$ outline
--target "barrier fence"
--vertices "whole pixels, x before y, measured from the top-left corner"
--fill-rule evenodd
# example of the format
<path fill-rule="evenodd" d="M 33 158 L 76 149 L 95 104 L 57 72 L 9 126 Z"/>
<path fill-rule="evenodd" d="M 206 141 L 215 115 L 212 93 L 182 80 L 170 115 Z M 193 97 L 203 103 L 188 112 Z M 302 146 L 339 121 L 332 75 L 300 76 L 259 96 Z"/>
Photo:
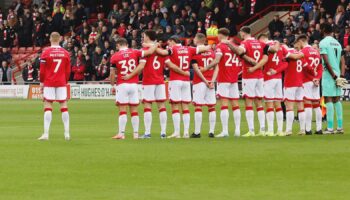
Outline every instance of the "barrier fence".
<path fill-rule="evenodd" d="M 85 82 L 70 82 L 68 86 L 68 95 L 70 99 L 113 99 L 116 97 L 112 93 L 112 86 L 107 82 L 90 82 L 87 84 L 82 84 Z M 24 85 L 0 85 L 0 98 L 8 98 L 29 99 L 42 99 L 42 94 L 38 83 L 28 83 Z M 345 88 L 343 88 L 342 101 L 350 101 L 350 84 L 347 84 Z M 139 84 L 139 95 L 142 99 L 142 84 Z M 168 82 L 166 82 L 166 92 L 168 92 L 167 88 L 168 86 Z M 239 82 L 239 88 L 241 88 L 241 84 Z"/>

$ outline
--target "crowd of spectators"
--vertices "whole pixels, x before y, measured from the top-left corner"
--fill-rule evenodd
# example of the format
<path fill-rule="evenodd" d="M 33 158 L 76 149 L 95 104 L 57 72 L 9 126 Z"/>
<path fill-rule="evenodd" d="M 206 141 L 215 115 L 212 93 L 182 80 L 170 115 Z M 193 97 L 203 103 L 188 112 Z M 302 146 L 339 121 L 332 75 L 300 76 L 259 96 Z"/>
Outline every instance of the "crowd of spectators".
<path fill-rule="evenodd" d="M 290 0 L 280 1 L 268 0 L 264 1 L 254 0 L 184 0 L 180 1 L 170 0 L 122 0 L 106 1 L 84 0 L 43 0 L 24 1 L 15 0 L 12 6 L 8 10 L 0 9 L 0 44 L 4 53 L 0 53 L 0 61 L 6 61 L 0 69 L 0 76 L 5 72 L 6 65 L 9 70 L 13 65 L 8 49 L 14 46 L 26 47 L 31 46 L 43 46 L 48 44 L 48 35 L 55 30 L 63 35 L 61 45 L 71 53 L 72 69 L 71 80 L 77 81 L 104 80 L 109 76 L 109 58 L 115 51 L 115 41 L 120 37 L 126 37 L 131 48 L 141 48 L 141 33 L 147 29 L 155 30 L 158 34 L 160 39 L 165 40 L 172 35 L 176 35 L 181 38 L 190 38 L 199 32 L 206 34 L 208 29 L 215 23 L 218 28 L 225 27 L 231 31 L 231 37 L 237 34 L 236 25 L 254 13 L 254 5 L 278 3 L 303 3 L 296 16 L 291 16 L 283 23 L 277 15 L 268 26 L 272 39 L 278 40 L 287 44 L 292 44 L 298 34 L 307 33 L 312 43 L 318 44 L 321 39 L 320 28 L 321 23 L 330 23 L 334 26 L 335 35 L 344 47 L 347 64 L 350 64 L 349 39 L 350 30 L 349 26 L 350 8 L 349 0 L 336 0 L 338 6 L 336 10 L 330 8 L 321 0 Z M 37 81 L 38 77 L 39 62 L 38 57 L 34 60 L 28 60 L 22 74 L 25 81 Z M 2 80 L 12 80 L 7 76 L 2 76 Z M 94 20 L 87 20 L 91 18 L 97 18 Z M 350 72 L 347 76 L 350 80 Z"/>

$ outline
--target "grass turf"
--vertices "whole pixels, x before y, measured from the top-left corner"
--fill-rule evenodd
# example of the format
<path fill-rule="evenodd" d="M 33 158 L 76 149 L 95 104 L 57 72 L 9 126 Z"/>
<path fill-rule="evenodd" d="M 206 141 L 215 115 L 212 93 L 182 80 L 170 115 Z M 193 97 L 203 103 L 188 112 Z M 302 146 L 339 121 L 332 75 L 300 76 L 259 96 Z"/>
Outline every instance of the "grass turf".
<path fill-rule="evenodd" d="M 117 131 L 117 110 L 112 101 L 102 101 L 74 100 L 69 103 L 70 108 L 72 141 L 67 142 L 63 140 L 63 127 L 58 106 L 55 106 L 49 142 L 40 142 L 35 139 L 42 133 L 42 103 L 38 101 L 2 99 L 0 103 L 0 199 L 12 200 L 25 199 L 72 199 L 76 200 L 83 199 L 161 200 L 208 199 L 309 199 L 350 199 L 350 147 L 350 135 L 276 137 L 272 138 L 242 138 L 208 139 L 205 132 L 203 139 L 183 139 L 163 140 L 159 138 L 159 121 L 157 111 L 153 116 L 153 139 L 133 141 L 130 134 L 131 128 L 129 119 L 127 128 L 128 136 L 125 141 L 117 141 L 110 139 Z M 344 126 L 347 131 L 350 126 L 350 103 L 345 102 L 344 107 Z M 242 111 L 242 134 L 248 130 L 243 111 Z M 168 114 L 168 136 L 172 131 L 172 118 Z M 204 114 L 203 130 L 208 130 L 207 115 Z M 217 115 L 217 133 L 222 129 Z M 230 121 L 231 134 L 233 129 L 233 119 L 231 114 Z M 141 116 L 140 121 L 142 133 L 143 125 Z M 193 131 L 193 117 L 190 124 Z"/>

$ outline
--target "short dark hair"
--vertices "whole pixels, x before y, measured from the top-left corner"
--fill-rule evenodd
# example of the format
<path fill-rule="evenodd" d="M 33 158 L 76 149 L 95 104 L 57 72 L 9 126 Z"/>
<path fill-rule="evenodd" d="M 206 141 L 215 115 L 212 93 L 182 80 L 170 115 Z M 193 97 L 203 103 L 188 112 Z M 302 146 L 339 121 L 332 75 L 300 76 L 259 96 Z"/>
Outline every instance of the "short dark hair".
<path fill-rule="evenodd" d="M 173 41 L 178 44 L 181 42 L 178 36 L 172 35 L 174 36 L 172 36 L 167 40 Z"/>
<path fill-rule="evenodd" d="M 333 28 L 329 23 L 325 23 L 321 25 L 321 29 L 324 33 L 329 34 L 333 32 Z"/>
<path fill-rule="evenodd" d="M 218 30 L 218 34 L 224 35 L 225 36 L 229 36 L 230 32 L 229 29 L 225 28 L 221 28 Z"/>
<path fill-rule="evenodd" d="M 155 31 L 151 30 L 147 30 L 143 33 L 146 35 L 147 35 L 147 38 L 148 36 L 151 41 L 155 41 L 157 39 L 157 35 Z"/>
<path fill-rule="evenodd" d="M 305 41 L 309 40 L 308 39 L 307 35 L 303 34 L 301 35 L 299 35 L 296 40 L 296 42 L 301 41 L 305 42 Z"/>
<path fill-rule="evenodd" d="M 262 33 L 258 35 L 257 39 L 259 39 L 263 37 L 266 38 L 268 38 L 268 35 L 264 33 Z"/>
<path fill-rule="evenodd" d="M 195 36 L 196 38 L 201 40 L 205 40 L 206 38 L 205 34 L 201 33 L 197 33 Z"/>
<path fill-rule="evenodd" d="M 120 46 L 128 46 L 128 41 L 124 38 L 119 38 L 116 40 L 116 44 Z"/>
<path fill-rule="evenodd" d="M 248 34 L 251 34 L 251 28 L 247 26 L 243 26 L 240 30 L 241 31 Z"/>

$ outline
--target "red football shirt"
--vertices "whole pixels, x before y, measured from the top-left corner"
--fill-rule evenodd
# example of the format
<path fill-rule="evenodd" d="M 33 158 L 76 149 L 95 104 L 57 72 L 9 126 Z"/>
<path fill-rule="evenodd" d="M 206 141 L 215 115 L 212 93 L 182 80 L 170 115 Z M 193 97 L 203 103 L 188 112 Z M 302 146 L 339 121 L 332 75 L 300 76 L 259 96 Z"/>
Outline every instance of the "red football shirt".
<path fill-rule="evenodd" d="M 289 63 L 287 68 L 285 72 L 284 85 L 284 87 L 302 87 L 303 85 L 303 63 L 302 59 L 296 60 L 289 59 Z M 294 49 L 290 48 L 291 49 L 288 49 L 287 59 L 289 53 L 298 54 L 300 54 L 300 52 Z"/>
<path fill-rule="evenodd" d="M 303 78 L 304 83 L 307 82 L 313 81 L 313 79 L 321 79 L 322 75 L 323 68 L 321 62 L 321 57 L 319 52 L 315 49 L 309 45 L 305 47 L 300 51 L 304 54 L 304 58 L 303 61 L 308 64 L 306 65 L 304 69 L 304 80 Z M 317 73 L 317 77 L 316 75 Z"/>
<path fill-rule="evenodd" d="M 169 49 L 171 53 L 170 59 L 172 63 L 173 63 L 184 71 L 189 71 L 190 69 L 190 63 L 192 59 L 193 56 L 197 54 L 197 49 L 193 47 L 184 46 L 180 45 L 177 45 L 170 48 Z M 190 77 L 184 76 L 177 73 L 171 70 L 170 71 L 170 81 L 175 80 L 190 81 Z"/>
<path fill-rule="evenodd" d="M 245 54 L 249 57 L 253 58 L 257 62 L 261 61 L 262 57 L 263 59 L 265 44 L 259 41 L 254 38 L 250 38 L 241 42 L 240 48 L 241 47 L 245 49 Z M 252 65 L 247 62 L 243 60 L 242 62 L 243 64 L 243 71 L 242 78 L 247 79 L 258 79 L 263 78 L 263 73 L 262 69 L 259 69 L 251 73 L 248 72 L 248 68 L 253 67 Z"/>
<path fill-rule="evenodd" d="M 40 81 L 47 87 L 65 87 L 70 77 L 71 69 L 70 59 L 70 55 L 68 51 L 67 51 L 63 48 L 59 46 L 52 46 L 47 48 L 43 51 L 43 52 L 40 58 Z"/>
<path fill-rule="evenodd" d="M 281 46 L 281 47 L 277 52 L 268 54 L 268 61 L 264 66 L 263 72 L 264 74 L 264 79 L 265 81 L 273 79 L 282 79 L 282 72 L 281 68 L 285 68 L 284 67 L 286 64 L 286 62 L 284 62 L 284 59 L 288 53 L 286 48 L 283 46 Z M 269 72 L 271 68 L 277 71 L 278 73 L 275 74 L 270 76 L 271 75 L 267 75 L 267 72 Z M 276 41 L 268 41 L 266 44 L 270 46 L 271 46 L 275 45 Z"/>
<path fill-rule="evenodd" d="M 203 68 L 210 64 L 215 58 L 215 55 L 213 50 L 209 50 L 209 51 L 196 55 L 192 58 L 197 62 L 199 68 Z M 203 76 L 207 79 L 205 80 L 211 81 L 214 73 L 214 68 L 211 68 L 211 69 L 204 72 L 203 71 Z M 202 81 L 196 73 L 194 73 L 193 82 L 193 84 L 196 84 L 202 82 Z"/>
<path fill-rule="evenodd" d="M 121 49 L 112 56 L 111 61 L 112 67 L 116 68 L 117 72 L 117 85 L 125 83 L 138 83 L 139 79 L 137 75 L 128 80 L 124 80 L 120 77 L 130 74 L 135 70 L 139 63 L 140 62 L 145 62 L 147 61 L 142 58 L 143 56 L 144 52 L 139 50 L 128 48 L 124 48 L 126 49 Z"/>
<path fill-rule="evenodd" d="M 216 47 L 216 49 L 215 54 L 220 55 L 222 55 L 221 59 L 218 65 L 219 66 L 218 81 L 220 83 L 236 83 L 238 80 L 238 75 L 239 73 L 242 69 L 242 64 L 239 58 L 236 54 L 232 52 L 226 44 L 219 43 Z"/>
<path fill-rule="evenodd" d="M 164 84 L 164 74 L 165 62 L 167 58 L 167 57 L 162 56 L 155 54 L 150 55 L 150 56 L 145 58 L 146 62 L 143 72 L 143 85 L 153 85 Z M 149 48 L 143 48 L 143 50 L 147 50 Z"/>

